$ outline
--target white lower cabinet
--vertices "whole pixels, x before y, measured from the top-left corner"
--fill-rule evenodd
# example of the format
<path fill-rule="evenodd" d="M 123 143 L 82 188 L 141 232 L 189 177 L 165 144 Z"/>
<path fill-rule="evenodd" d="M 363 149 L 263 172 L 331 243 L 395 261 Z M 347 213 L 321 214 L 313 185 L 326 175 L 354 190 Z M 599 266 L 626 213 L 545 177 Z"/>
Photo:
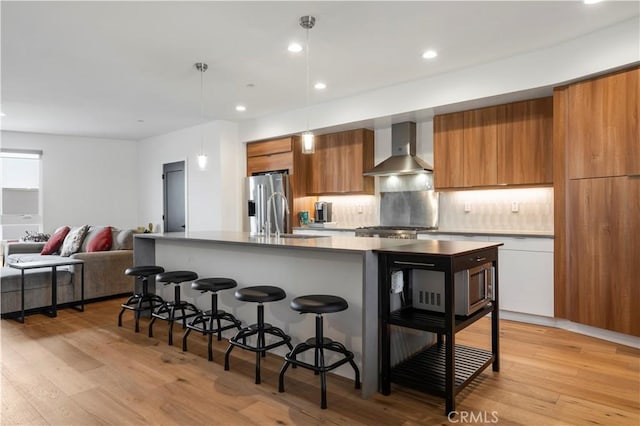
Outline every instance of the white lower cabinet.
<path fill-rule="evenodd" d="M 554 239 L 537 237 L 525 238 L 475 235 L 471 236 L 452 234 L 419 234 L 418 239 L 502 242 L 504 245 L 499 247 L 499 296 L 500 310 L 551 317 L 554 315 L 553 251 Z"/>
<path fill-rule="evenodd" d="M 501 310 L 552 317 L 554 316 L 554 305 L 553 238 L 519 238 L 495 237 L 491 236 L 488 241 L 502 242 L 505 244 L 499 248 L 499 301 Z"/>

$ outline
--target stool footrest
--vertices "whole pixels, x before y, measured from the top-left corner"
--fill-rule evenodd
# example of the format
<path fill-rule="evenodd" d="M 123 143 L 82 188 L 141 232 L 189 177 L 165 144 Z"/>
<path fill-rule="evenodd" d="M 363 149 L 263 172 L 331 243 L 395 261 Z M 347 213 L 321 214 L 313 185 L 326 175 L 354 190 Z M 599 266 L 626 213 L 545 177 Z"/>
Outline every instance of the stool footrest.
<path fill-rule="evenodd" d="M 272 326 L 265 328 L 263 333 L 273 335 L 280 338 L 280 340 L 265 346 L 253 346 L 244 342 L 246 338 L 254 335 L 258 335 L 260 330 L 248 327 L 241 330 L 233 337 L 229 339 L 229 343 L 234 346 L 240 347 L 240 348 L 254 352 L 263 352 L 280 346 L 286 344 L 290 344 L 291 336 L 286 335 L 283 330 Z M 238 341 L 242 339 L 242 342 Z"/>
<path fill-rule="evenodd" d="M 339 343 L 331 341 L 327 344 L 323 344 L 323 349 L 324 349 L 344 355 L 344 358 L 338 360 L 332 364 L 323 366 L 323 367 L 296 359 L 295 356 L 296 356 L 309 350 L 315 350 L 317 346 L 305 342 L 297 345 L 292 352 L 286 354 L 284 358 L 286 362 L 319 372 L 325 372 L 330 371 L 340 366 L 353 360 L 354 358 L 354 354 Z M 330 339 L 324 338 L 325 341 Z M 312 341 L 316 339 L 308 339 Z"/>
<path fill-rule="evenodd" d="M 219 332 L 224 331 L 235 328 L 238 329 L 240 328 L 240 321 L 237 320 L 229 314 L 226 313 L 222 315 L 217 315 L 213 317 L 214 320 L 218 319 L 221 320 L 228 321 L 230 324 L 216 328 L 209 328 L 208 323 L 211 319 L 211 315 L 200 315 L 195 317 L 191 322 L 187 324 L 187 328 L 191 329 L 198 332 L 205 334 L 216 334 Z M 217 312 L 223 312 L 222 310 Z"/>

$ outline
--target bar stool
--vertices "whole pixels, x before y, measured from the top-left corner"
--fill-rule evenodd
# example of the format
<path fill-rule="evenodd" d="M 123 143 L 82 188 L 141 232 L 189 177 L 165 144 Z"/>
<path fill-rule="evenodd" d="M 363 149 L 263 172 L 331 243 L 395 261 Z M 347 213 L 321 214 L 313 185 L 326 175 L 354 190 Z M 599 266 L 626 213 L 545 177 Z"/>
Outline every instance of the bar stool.
<path fill-rule="evenodd" d="M 217 333 L 217 340 L 221 341 L 221 332 L 229 329 L 236 328 L 241 331 L 241 322 L 235 318 L 232 314 L 228 313 L 223 310 L 218 310 L 217 295 L 218 291 L 237 287 L 236 281 L 229 278 L 202 278 L 193 282 L 191 288 L 203 292 L 211 292 L 211 310 L 198 313 L 191 322 L 187 324 L 187 329 L 183 337 L 183 345 L 182 350 L 187 352 L 187 339 L 192 330 L 208 335 L 208 360 L 213 361 L 212 340 L 212 336 Z M 221 327 L 221 320 L 231 323 Z M 215 320 L 218 326 L 214 328 L 214 320 Z"/>
<path fill-rule="evenodd" d="M 176 320 L 182 320 L 184 329 L 186 326 L 186 319 L 192 317 L 201 312 L 196 306 L 181 299 L 180 293 L 181 289 L 181 283 L 197 280 L 198 276 L 195 272 L 187 271 L 171 271 L 162 273 L 157 275 L 156 280 L 163 283 L 165 285 L 174 284 L 174 301 L 165 301 L 156 311 L 152 313 L 152 318 L 149 324 L 149 337 L 153 337 L 153 325 L 156 319 L 164 320 L 169 322 L 169 327 L 168 344 L 173 345 L 173 325 Z M 176 315 L 177 310 L 181 312 L 181 315 Z"/>
<path fill-rule="evenodd" d="M 247 302 L 258 303 L 257 312 L 258 322 L 242 329 L 233 337 L 229 341 L 230 344 L 225 354 L 225 370 L 229 371 L 229 356 L 234 347 L 239 347 L 256 353 L 255 384 L 260 384 L 261 380 L 260 369 L 260 358 L 266 356 L 266 351 L 285 344 L 293 351 L 293 347 L 290 342 L 291 338 L 280 329 L 264 322 L 264 308 L 263 303 L 277 301 L 287 298 L 285 291 L 278 287 L 272 286 L 252 286 L 236 290 L 235 295 L 236 299 Z M 265 334 L 270 334 L 280 339 L 268 345 L 265 343 Z M 255 346 L 247 343 L 246 338 L 257 334 L 257 338 Z"/>
<path fill-rule="evenodd" d="M 121 310 L 118 317 L 118 326 L 122 327 L 122 318 L 125 311 L 130 310 L 134 311 L 135 323 L 135 332 L 139 333 L 139 321 L 141 312 L 149 310 L 152 312 L 155 308 L 166 302 L 159 296 L 148 292 L 148 277 L 154 275 L 164 272 L 164 268 L 150 264 L 149 266 L 140 266 L 129 268 L 124 271 L 126 275 L 134 276 L 142 282 L 142 289 L 141 293 L 136 293 L 136 289 L 134 284 L 134 292 L 125 303 L 121 305 Z"/>
<path fill-rule="evenodd" d="M 358 368 L 353 360 L 354 356 L 344 345 L 329 338 L 324 337 L 323 330 L 323 314 L 339 312 L 348 309 L 348 303 L 341 297 L 330 295 L 307 295 L 298 297 L 291 301 L 291 309 L 304 313 L 316 313 L 316 335 L 299 344 L 289 353 L 285 357 L 285 362 L 279 374 L 279 392 L 284 392 L 284 375 L 289 365 L 298 366 L 313 370 L 315 374 L 320 374 L 321 382 L 321 409 L 327 409 L 326 392 L 326 373 L 348 362 L 355 371 L 355 388 L 360 390 L 360 376 Z M 345 356 L 329 366 L 325 366 L 324 350 L 330 350 Z M 297 355 L 311 349 L 315 350 L 314 365 L 296 359 Z"/>

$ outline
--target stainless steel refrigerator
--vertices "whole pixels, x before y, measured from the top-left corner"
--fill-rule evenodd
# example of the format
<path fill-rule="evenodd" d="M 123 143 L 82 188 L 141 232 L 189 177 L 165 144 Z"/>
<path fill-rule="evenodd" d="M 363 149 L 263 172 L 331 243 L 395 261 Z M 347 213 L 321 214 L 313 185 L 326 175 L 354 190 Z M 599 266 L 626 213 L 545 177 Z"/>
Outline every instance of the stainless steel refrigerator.
<path fill-rule="evenodd" d="M 271 233 L 279 232 L 284 233 L 288 232 L 289 220 L 288 208 L 289 186 L 288 174 L 284 173 L 268 173 L 246 178 L 246 192 L 248 200 L 248 227 L 252 235 L 266 235 L 267 232 L 266 225 L 269 220 L 271 226 Z"/>

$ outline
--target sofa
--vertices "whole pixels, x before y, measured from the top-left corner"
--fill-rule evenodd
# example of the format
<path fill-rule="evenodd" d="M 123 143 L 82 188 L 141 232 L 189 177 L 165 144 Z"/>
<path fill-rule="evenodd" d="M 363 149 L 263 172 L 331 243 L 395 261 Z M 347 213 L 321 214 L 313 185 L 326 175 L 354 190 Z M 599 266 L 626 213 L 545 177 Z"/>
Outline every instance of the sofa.
<path fill-rule="evenodd" d="M 134 287 L 134 278 L 124 274 L 125 270 L 133 266 L 133 230 L 121 230 L 109 227 L 111 231 L 111 244 L 108 249 L 100 251 L 89 250 L 94 239 L 105 234 L 105 226 L 88 226 L 77 251 L 71 254 L 61 253 L 84 261 L 85 302 L 89 302 L 131 293 Z M 25 310 L 30 311 L 51 305 L 51 268 L 25 270 Z M 4 316 L 21 311 L 21 290 L 20 285 L 21 271 L 4 265 L 0 270 L 0 313 Z M 79 301 L 81 297 L 81 266 L 57 267 L 57 304 L 62 305 Z M 42 242 L 14 242 L 4 244 L 5 265 L 12 262 L 26 262 L 60 256 L 60 252 L 49 254 L 41 254 L 46 243 Z M 79 227 L 74 227 L 69 235 Z"/>

